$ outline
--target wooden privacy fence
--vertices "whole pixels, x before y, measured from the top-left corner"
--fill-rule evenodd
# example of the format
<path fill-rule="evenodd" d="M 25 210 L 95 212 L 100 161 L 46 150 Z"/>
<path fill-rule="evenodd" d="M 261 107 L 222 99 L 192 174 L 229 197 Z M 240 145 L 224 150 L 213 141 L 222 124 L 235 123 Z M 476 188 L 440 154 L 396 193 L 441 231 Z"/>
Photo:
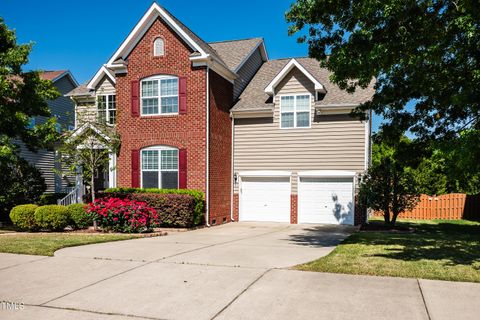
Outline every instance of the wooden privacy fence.
<path fill-rule="evenodd" d="M 453 193 L 439 196 L 435 196 L 421 195 L 420 200 L 414 209 L 403 213 L 399 215 L 399 218 L 412 219 L 465 219 L 480 220 L 480 194 L 474 195 L 469 195 L 458 193 Z M 383 212 L 374 212 L 373 216 L 382 216 Z"/>

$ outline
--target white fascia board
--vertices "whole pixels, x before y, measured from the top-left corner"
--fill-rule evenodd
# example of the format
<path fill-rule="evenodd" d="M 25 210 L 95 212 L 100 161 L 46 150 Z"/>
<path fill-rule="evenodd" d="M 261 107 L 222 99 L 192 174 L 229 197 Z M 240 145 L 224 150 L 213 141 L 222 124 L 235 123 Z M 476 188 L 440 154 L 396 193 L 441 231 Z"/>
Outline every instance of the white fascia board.
<path fill-rule="evenodd" d="M 52 78 L 52 82 L 56 82 L 57 81 L 65 76 L 68 76 L 74 84 L 75 84 L 78 88 L 79 84 L 75 78 L 74 78 L 72 73 L 68 70 L 66 71 L 53 79 Z"/>
<path fill-rule="evenodd" d="M 197 43 L 182 30 L 178 25 L 155 1 L 152 5 L 130 33 L 126 39 L 109 60 L 106 65 L 109 67 L 113 64 L 113 62 L 119 58 L 126 58 L 131 51 L 140 40 L 148 29 L 153 23 L 158 16 L 161 16 L 166 23 L 182 38 L 196 51 L 198 51 L 204 58 L 206 54 Z"/>
<path fill-rule="evenodd" d="M 267 170 L 259 170 L 257 171 L 242 171 L 238 173 L 240 177 L 290 177 L 292 173 L 291 171 L 287 171 Z"/>
<path fill-rule="evenodd" d="M 89 123 L 85 123 L 72 134 L 67 140 L 67 142 L 70 142 L 85 131 L 85 130 L 89 128 L 91 129 L 107 141 L 109 141 L 112 139 L 106 135 L 97 128 L 91 124 Z"/>
<path fill-rule="evenodd" d="M 268 85 L 265 89 L 266 94 L 274 95 L 274 89 L 283 78 L 295 67 L 299 69 L 309 80 L 313 82 L 315 87 L 315 91 L 326 92 L 324 86 L 317 80 L 299 63 L 293 58 L 287 64 L 277 75 Z"/>
<path fill-rule="evenodd" d="M 273 117 L 274 113 L 273 109 L 267 108 L 269 109 L 253 109 L 247 110 L 231 111 L 231 117 L 236 119 L 249 118 L 258 118 Z"/>
<path fill-rule="evenodd" d="M 97 85 L 99 82 L 103 77 L 105 75 L 110 78 L 115 85 L 116 83 L 116 81 L 114 76 L 109 72 L 105 66 L 104 64 L 97 72 L 91 80 L 87 85 L 87 88 L 92 89 L 94 90 Z"/>
<path fill-rule="evenodd" d="M 298 172 L 298 176 L 301 177 L 351 177 L 355 177 L 357 173 L 353 171 L 333 170 L 316 170 L 312 171 L 306 171 Z"/>
<path fill-rule="evenodd" d="M 206 55 L 205 57 L 200 56 L 190 57 L 190 59 L 192 62 L 193 67 L 207 66 L 208 67 L 224 78 L 228 81 L 232 83 L 234 82 L 234 81 L 238 76 L 238 75 L 214 60 L 210 55 Z"/>

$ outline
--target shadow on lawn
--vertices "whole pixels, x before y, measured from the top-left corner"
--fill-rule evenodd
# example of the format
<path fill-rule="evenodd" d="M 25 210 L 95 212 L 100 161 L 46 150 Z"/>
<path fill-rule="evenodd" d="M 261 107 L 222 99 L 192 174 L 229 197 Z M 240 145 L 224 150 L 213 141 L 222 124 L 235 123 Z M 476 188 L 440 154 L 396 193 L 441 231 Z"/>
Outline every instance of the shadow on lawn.
<path fill-rule="evenodd" d="M 353 227 L 346 226 L 328 225 L 321 225 L 317 226 L 305 227 L 300 230 L 298 234 L 291 234 L 287 240 L 296 244 L 304 246 L 317 247 L 327 247 L 336 246 L 352 232 L 355 231 Z"/>
<path fill-rule="evenodd" d="M 439 221 L 438 224 L 410 223 L 402 222 L 401 224 L 415 229 L 415 233 L 361 232 L 345 240 L 343 244 L 357 244 L 381 246 L 386 246 L 383 253 L 376 253 L 368 256 L 384 257 L 391 259 L 396 259 L 406 261 L 431 260 L 446 260 L 445 265 L 466 265 L 479 264 L 474 267 L 480 270 L 480 226 L 457 223 L 449 221 Z M 400 248 L 392 248 L 388 246 L 400 246 Z"/>

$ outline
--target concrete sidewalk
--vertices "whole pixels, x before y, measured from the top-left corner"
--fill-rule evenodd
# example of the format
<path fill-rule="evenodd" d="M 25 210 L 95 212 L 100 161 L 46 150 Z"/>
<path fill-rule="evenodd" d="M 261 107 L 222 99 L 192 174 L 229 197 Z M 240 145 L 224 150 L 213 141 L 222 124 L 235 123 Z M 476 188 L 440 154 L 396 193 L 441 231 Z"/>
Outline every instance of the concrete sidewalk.
<path fill-rule="evenodd" d="M 236 223 L 213 228 L 175 234 L 167 237 L 138 239 L 63 249 L 50 258 L 20 255 L 0 254 L 0 301 L 24 303 L 22 310 L 6 310 L 7 304 L 0 305 L 0 319 L 231 319 L 458 319 L 479 319 L 480 307 L 476 302 L 480 297 L 480 284 L 379 277 L 358 276 L 295 271 L 284 268 L 309 261 L 328 253 L 353 230 L 342 227 Z"/>

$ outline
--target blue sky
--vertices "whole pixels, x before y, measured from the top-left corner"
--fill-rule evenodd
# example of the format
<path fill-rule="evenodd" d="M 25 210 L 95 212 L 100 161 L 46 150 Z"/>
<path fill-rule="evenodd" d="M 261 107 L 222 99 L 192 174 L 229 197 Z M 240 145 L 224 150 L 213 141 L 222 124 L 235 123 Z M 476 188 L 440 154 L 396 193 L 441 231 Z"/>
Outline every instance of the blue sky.
<path fill-rule="evenodd" d="M 0 13 L 9 27 L 16 30 L 19 43 L 35 42 L 28 69 L 48 70 L 69 69 L 80 83 L 90 79 L 101 65 L 107 61 L 151 4 L 151 0 L 120 1 L 104 0 L 61 1 L 57 0 L 40 1 L 35 0 L 0 0 Z M 293 0 L 249 0 L 237 1 L 211 0 L 203 2 L 184 0 L 159 0 L 159 4 L 165 7 L 180 20 L 207 42 L 256 37 L 264 37 L 270 59 L 290 57 L 308 56 L 307 45 L 297 43 L 295 36 L 291 37 L 287 34 L 288 25 L 283 17 Z M 374 127 L 378 127 L 379 119 L 375 117 Z"/>

